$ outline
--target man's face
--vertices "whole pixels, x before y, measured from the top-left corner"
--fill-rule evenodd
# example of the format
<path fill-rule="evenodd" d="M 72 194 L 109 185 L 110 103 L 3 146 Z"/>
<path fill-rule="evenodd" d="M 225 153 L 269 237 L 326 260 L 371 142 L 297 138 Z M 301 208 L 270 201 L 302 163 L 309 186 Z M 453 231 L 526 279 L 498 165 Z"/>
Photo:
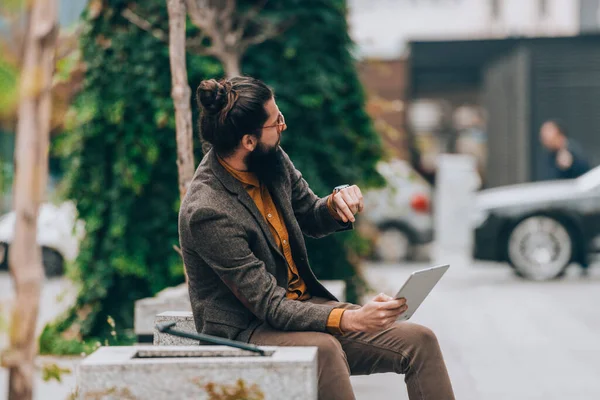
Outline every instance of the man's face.
<path fill-rule="evenodd" d="M 281 159 L 279 156 L 279 147 L 281 140 L 281 134 L 287 127 L 282 119 L 282 116 L 274 100 L 273 98 L 265 104 L 265 108 L 269 116 L 263 127 L 261 137 L 254 150 L 247 155 L 246 159 L 246 163 L 248 170 L 255 173 L 261 182 L 269 184 L 273 181 L 282 168 Z"/>
<path fill-rule="evenodd" d="M 273 97 L 265 105 L 265 110 L 267 111 L 268 117 L 262 129 L 262 135 L 259 142 L 268 148 L 273 148 L 279 146 L 281 139 L 281 133 L 288 128 L 287 127 L 284 122 L 283 117 Z"/>
<path fill-rule="evenodd" d="M 560 150 L 563 146 L 564 139 L 562 134 L 558 128 L 555 124 L 550 122 L 547 122 L 542 125 L 540 132 L 540 141 L 544 147 L 551 151 L 556 151 Z"/>

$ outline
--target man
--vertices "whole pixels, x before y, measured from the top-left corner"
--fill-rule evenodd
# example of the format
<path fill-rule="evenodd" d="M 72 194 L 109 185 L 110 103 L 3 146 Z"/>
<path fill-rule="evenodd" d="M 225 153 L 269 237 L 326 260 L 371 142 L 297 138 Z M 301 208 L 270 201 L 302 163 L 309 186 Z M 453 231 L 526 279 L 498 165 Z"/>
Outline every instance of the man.
<path fill-rule="evenodd" d="M 540 141 L 544 148 L 548 150 L 547 159 L 547 179 L 553 180 L 570 179 L 576 178 L 584 174 L 590 170 L 590 166 L 584 155 L 582 148 L 572 139 L 567 137 L 567 131 L 564 125 L 557 120 L 548 120 L 541 126 L 540 133 Z M 584 276 L 589 274 L 589 264 L 586 258 L 581 263 L 582 273 Z"/>
<path fill-rule="evenodd" d="M 540 130 L 540 140 L 542 144 L 548 151 L 548 157 L 547 161 L 548 169 L 548 179 L 571 179 L 576 178 L 589 171 L 590 167 L 580 146 L 573 140 L 568 138 L 566 129 L 558 120 L 548 120 L 542 126 Z"/>
<path fill-rule="evenodd" d="M 354 399 L 349 376 L 382 372 L 404 373 L 410 399 L 454 399 L 452 388 L 436 337 L 429 329 L 412 323 L 395 321 L 406 309 L 406 302 L 381 294 L 363 306 L 339 302 L 318 282 L 309 265 L 303 234 L 318 238 L 337 231 L 351 229 L 356 215 L 364 207 L 360 188 L 353 186 L 339 188 L 326 198 L 317 197 L 279 145 L 282 132 L 288 128 L 270 89 L 262 82 L 252 78 L 238 77 L 218 82 L 214 80 L 203 81 L 197 89 L 197 99 L 202 112 L 199 125 L 203 138 L 213 146 L 199 166 L 180 209 L 179 226 L 181 247 L 189 280 L 189 291 L 196 327 L 199 332 L 261 345 L 318 347 L 318 364 L 319 398 L 325 400 Z"/>

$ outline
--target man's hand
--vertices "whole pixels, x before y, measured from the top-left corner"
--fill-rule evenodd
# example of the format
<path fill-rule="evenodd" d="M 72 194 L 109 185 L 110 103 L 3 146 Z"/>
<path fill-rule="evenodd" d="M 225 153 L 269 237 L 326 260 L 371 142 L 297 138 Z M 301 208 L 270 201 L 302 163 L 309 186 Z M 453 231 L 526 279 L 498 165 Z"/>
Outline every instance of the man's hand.
<path fill-rule="evenodd" d="M 376 333 L 391 327 L 399 316 L 407 310 L 406 299 L 395 299 L 384 294 L 379 294 L 369 302 L 357 310 L 346 310 L 342 316 L 340 328 L 344 332 L 367 332 Z"/>
<path fill-rule="evenodd" d="M 347 223 L 348 221 L 355 222 L 354 215 L 363 211 L 364 205 L 363 196 L 358 186 L 353 185 L 339 191 L 339 192 L 332 194 L 332 206 L 334 210 L 343 222 Z"/>
<path fill-rule="evenodd" d="M 556 162 L 558 167 L 562 170 L 567 170 L 572 167 L 573 161 L 573 155 L 566 149 L 562 149 L 557 153 Z"/>

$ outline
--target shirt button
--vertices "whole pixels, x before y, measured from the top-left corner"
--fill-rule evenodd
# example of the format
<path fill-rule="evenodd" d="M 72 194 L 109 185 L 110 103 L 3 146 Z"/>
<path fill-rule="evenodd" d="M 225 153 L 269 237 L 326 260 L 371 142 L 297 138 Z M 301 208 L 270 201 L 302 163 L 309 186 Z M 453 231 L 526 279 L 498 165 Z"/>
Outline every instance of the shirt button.
<path fill-rule="evenodd" d="M 287 241 L 285 240 L 283 240 L 283 244 L 287 244 Z"/>
<path fill-rule="evenodd" d="M 272 218 L 272 214 L 268 214 L 268 218 Z"/>

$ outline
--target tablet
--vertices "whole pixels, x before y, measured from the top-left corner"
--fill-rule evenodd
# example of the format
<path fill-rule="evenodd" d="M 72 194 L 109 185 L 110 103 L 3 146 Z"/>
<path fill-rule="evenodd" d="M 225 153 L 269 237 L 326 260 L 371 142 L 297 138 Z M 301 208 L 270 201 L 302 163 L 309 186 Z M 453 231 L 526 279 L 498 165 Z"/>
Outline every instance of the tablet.
<path fill-rule="evenodd" d="M 445 273 L 449 267 L 449 265 L 441 265 L 413 272 L 396 295 L 395 298 L 405 298 L 409 309 L 398 318 L 397 321 L 404 321 L 410 319 L 414 313 L 430 292 Z"/>

